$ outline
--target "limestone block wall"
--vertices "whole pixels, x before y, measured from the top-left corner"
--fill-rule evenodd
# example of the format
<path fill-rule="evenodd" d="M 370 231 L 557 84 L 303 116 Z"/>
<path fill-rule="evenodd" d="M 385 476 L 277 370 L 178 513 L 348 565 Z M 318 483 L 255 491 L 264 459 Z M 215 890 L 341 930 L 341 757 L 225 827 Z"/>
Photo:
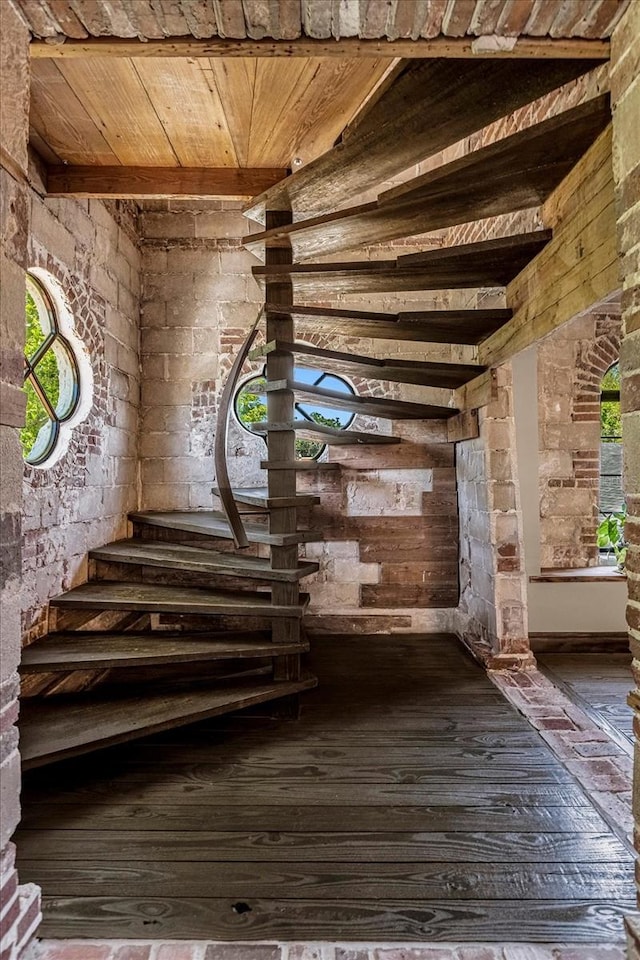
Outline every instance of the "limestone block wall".
<path fill-rule="evenodd" d="M 215 481 L 213 454 L 217 410 L 223 384 L 236 354 L 263 302 L 262 292 L 250 274 L 256 258 L 242 249 L 242 237 L 255 229 L 241 214 L 240 203 L 167 201 L 146 204 L 140 225 L 143 233 L 142 392 L 140 444 L 142 505 L 159 509 L 199 509 L 219 506 L 210 489 Z M 368 631 L 449 629 L 457 598 L 457 512 L 453 447 L 447 444 L 442 423 L 395 423 L 357 416 L 352 428 L 397 433 L 404 443 L 384 449 L 332 448 L 326 457 L 332 464 L 313 477 L 301 476 L 298 486 L 322 493 L 322 505 L 303 521 L 323 530 L 325 545 L 307 547 L 307 556 L 321 558 L 321 573 L 304 583 L 312 597 L 309 625 L 312 630 Z M 298 338 L 316 345 L 373 355 L 473 361 L 473 348 L 358 339 L 299 325 Z M 267 451 L 262 440 L 250 436 L 232 416 L 229 435 L 229 465 L 232 482 L 239 485 L 265 484 L 267 475 L 258 468 Z M 331 300 L 337 305 L 347 299 L 358 309 L 394 310 L 476 305 L 477 290 L 408 294 L 402 299 L 389 295 Z M 436 402 L 445 396 L 443 391 L 366 381 L 355 375 L 349 378 L 356 392 Z M 388 247 L 354 253 L 356 257 L 394 256 Z M 261 362 L 246 366 L 246 378 L 261 372 Z"/>
<path fill-rule="evenodd" d="M 37 271 L 45 286 L 55 284 L 70 313 L 77 346 L 82 362 L 80 371 L 81 399 L 85 411 L 61 457 L 50 466 L 25 467 L 22 570 L 24 582 L 23 600 L 25 637 L 28 641 L 46 630 L 46 602 L 55 595 L 86 579 L 87 550 L 126 535 L 126 513 L 137 506 L 137 423 L 139 399 L 139 322 L 140 262 L 134 205 L 119 202 L 106 204 L 100 201 L 45 200 L 33 189 L 29 195 L 31 222 L 26 268 Z"/>
<path fill-rule="evenodd" d="M 576 568 L 598 565 L 597 535 L 600 453 L 600 385 L 605 372 L 619 357 L 621 328 L 619 302 L 597 306 L 586 315 L 563 325 L 538 345 L 539 494 L 540 498 L 540 568 Z"/>
<path fill-rule="evenodd" d="M 457 476 L 460 519 L 460 603 L 457 613 L 457 631 L 489 667 L 523 666 L 530 661 L 527 614 L 527 584 L 524 563 L 523 533 L 516 446 L 511 363 L 496 368 L 496 398 L 480 411 L 480 438 L 457 444 Z"/>
<path fill-rule="evenodd" d="M 22 457 L 18 434 L 24 420 L 25 399 L 21 389 L 23 368 L 25 271 L 29 222 L 28 190 L 26 180 L 28 164 L 27 152 L 29 68 L 29 33 L 10 5 L 4 3 L 0 10 L 0 83 L 2 90 L 2 109 L 0 113 L 0 288 L 0 337 L 2 344 L 0 364 L 0 534 L 2 542 L 0 592 L 0 909 L 2 919 L 0 934 L 0 954 L 4 960 L 16 960 L 38 925 L 40 917 L 39 889 L 33 884 L 20 885 L 15 866 L 15 849 L 11 839 L 20 818 L 20 759 L 18 749 L 18 667 L 21 647 Z"/>

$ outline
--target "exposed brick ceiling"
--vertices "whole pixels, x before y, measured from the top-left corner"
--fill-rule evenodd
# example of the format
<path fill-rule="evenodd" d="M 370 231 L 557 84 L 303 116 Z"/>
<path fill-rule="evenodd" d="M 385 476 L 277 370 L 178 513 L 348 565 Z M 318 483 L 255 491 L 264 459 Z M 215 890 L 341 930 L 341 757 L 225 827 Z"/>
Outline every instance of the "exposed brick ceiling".
<path fill-rule="evenodd" d="M 294 39 L 301 36 L 319 39 L 354 37 L 365 39 L 431 38 L 496 35 L 565 38 L 607 38 L 630 0 L 425 0 L 300 0 L 7 0 L 20 11 L 35 37 L 47 39 L 102 37 L 136 38 L 150 40 L 166 37 L 280 39 Z"/>

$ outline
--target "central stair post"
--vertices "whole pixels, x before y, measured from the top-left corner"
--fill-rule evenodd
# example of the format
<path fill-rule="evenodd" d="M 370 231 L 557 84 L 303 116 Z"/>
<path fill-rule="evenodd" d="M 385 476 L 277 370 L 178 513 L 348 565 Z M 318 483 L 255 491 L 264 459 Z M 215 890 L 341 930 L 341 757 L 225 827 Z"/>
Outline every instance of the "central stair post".
<path fill-rule="evenodd" d="M 267 435 L 268 461 L 291 462 L 291 469 L 268 470 L 268 496 L 276 498 L 291 498 L 296 496 L 295 446 L 295 430 L 268 430 Z M 277 305 L 291 306 L 293 302 L 293 290 L 291 280 L 287 278 L 266 282 L 265 298 L 269 307 L 266 311 L 266 341 L 279 340 L 294 342 L 294 321 L 291 315 L 277 312 Z M 268 425 L 280 425 L 294 420 L 294 393 L 286 390 L 267 394 Z M 268 354 L 266 361 L 266 378 L 268 383 L 278 380 L 293 381 L 293 355 L 289 352 L 275 352 Z M 297 510 L 295 506 L 275 506 L 269 510 L 269 533 L 295 533 L 297 529 Z M 292 617 L 272 621 L 272 637 L 275 642 L 299 642 L 301 638 L 300 619 Z M 291 655 L 274 658 L 274 680 L 298 680 L 301 674 L 300 655 Z M 286 546 L 271 546 L 271 564 L 274 569 L 296 569 L 298 565 L 298 544 Z M 272 588 L 272 604 L 298 605 L 299 600 L 299 582 L 275 581 Z M 292 264 L 291 248 L 279 246 L 277 241 L 266 245 L 265 265 Z M 271 229 L 288 225 L 293 221 L 289 211 L 266 211 L 266 228 Z"/>

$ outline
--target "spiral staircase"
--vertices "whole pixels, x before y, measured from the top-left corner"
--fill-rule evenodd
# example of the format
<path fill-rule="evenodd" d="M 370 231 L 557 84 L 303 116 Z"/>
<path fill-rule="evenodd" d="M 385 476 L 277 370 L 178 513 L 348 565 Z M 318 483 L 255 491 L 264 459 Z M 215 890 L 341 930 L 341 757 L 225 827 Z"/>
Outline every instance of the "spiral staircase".
<path fill-rule="evenodd" d="M 211 716 L 275 701 L 276 709 L 295 717 L 298 695 L 317 683 L 302 665 L 308 645 L 303 618 L 309 599 L 300 585 L 319 565 L 299 558 L 299 544 L 322 540 L 324 533 L 300 522 L 312 514 L 319 497 L 297 490 L 298 473 L 340 468 L 338 464 L 296 459 L 296 437 L 305 436 L 329 445 L 401 445 L 392 424 L 407 419 L 446 421 L 450 443 L 477 435 L 476 409 L 489 372 L 479 365 L 382 358 L 311 346 L 297 337 L 310 333 L 408 342 L 477 345 L 509 321 L 512 312 L 504 309 L 384 313 L 325 306 L 340 294 L 506 286 L 545 246 L 552 236 L 549 230 L 402 255 L 394 259 L 335 260 L 338 253 L 541 205 L 610 121 L 608 97 L 601 96 L 378 194 L 375 200 L 347 207 L 354 198 L 598 65 L 584 60 L 469 59 L 409 61 L 354 120 L 333 149 L 252 201 L 246 214 L 265 229 L 249 236 L 245 246 L 258 258 L 253 273 L 264 289 L 265 307 L 237 357 L 221 398 L 216 441 L 216 488 L 221 509 L 195 512 L 144 512 L 130 515 L 131 537 L 89 552 L 89 581 L 50 601 L 50 633 L 24 650 L 21 746 L 25 767 L 33 767 Z M 264 359 L 268 417 L 253 428 L 266 439 L 265 488 L 232 488 L 224 455 L 229 409 L 245 359 Z M 435 387 L 448 402 L 439 404 L 339 393 L 295 381 L 296 359 L 306 366 L 374 381 Z M 389 433 L 337 430 L 294 416 L 299 400 L 390 421 Z"/>

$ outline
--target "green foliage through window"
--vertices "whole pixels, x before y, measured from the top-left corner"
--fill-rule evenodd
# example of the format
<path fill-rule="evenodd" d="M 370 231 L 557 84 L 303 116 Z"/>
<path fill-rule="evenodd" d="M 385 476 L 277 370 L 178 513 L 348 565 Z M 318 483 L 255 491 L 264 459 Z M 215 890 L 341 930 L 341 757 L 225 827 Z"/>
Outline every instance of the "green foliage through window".
<path fill-rule="evenodd" d="M 604 442 L 621 442 L 621 413 L 619 391 L 620 393 L 620 378 L 619 363 L 615 363 L 606 373 L 601 384 L 602 399 L 601 404 L 601 436 Z"/>
<path fill-rule="evenodd" d="M 25 427 L 19 432 L 25 460 L 32 465 L 42 464 L 51 454 L 60 436 L 60 425 L 71 417 L 77 408 L 79 397 L 79 379 L 77 363 L 70 346 L 60 331 L 54 306 L 44 287 L 30 275 L 28 279 L 25 306 L 26 331 L 24 369 L 24 389 L 27 399 L 26 406 Z"/>

